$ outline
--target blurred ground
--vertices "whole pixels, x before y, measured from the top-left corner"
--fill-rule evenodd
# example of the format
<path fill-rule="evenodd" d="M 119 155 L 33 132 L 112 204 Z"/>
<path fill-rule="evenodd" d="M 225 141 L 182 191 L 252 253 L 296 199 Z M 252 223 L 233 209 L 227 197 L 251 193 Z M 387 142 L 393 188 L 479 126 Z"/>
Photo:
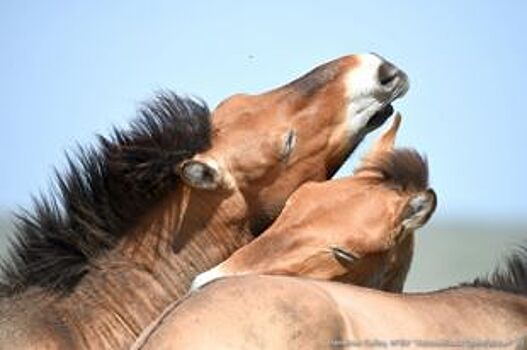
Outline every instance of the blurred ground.
<path fill-rule="evenodd" d="M 471 221 L 452 221 L 446 222 L 431 223 L 417 232 L 415 256 L 406 286 L 406 291 L 424 291 L 444 288 L 462 282 L 469 281 L 476 277 L 493 271 L 513 247 L 522 242 L 527 242 L 527 222 L 509 223 L 502 224 Z M 7 233 L 12 230 L 7 214 L 0 213 L 0 256 L 5 255 L 7 239 Z"/>
<path fill-rule="evenodd" d="M 424 291 L 442 288 L 462 282 L 468 282 L 479 276 L 492 272 L 517 245 L 523 242 L 527 243 L 527 222 L 505 223 L 496 223 L 469 221 L 454 221 L 450 222 L 432 223 L 416 233 L 416 246 L 414 259 L 406 285 L 406 291 Z"/>

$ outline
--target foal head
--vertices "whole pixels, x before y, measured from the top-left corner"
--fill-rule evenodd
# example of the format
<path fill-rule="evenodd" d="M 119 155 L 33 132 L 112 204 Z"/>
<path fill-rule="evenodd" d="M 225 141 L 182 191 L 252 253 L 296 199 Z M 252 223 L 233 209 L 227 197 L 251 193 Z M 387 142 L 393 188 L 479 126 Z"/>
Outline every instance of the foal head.
<path fill-rule="evenodd" d="M 212 148 L 180 164 L 180 175 L 189 186 L 202 190 L 240 191 L 247 202 L 250 217 L 257 216 L 259 221 L 252 232 L 259 232 L 278 214 L 289 195 L 300 185 L 309 180 L 326 180 L 335 172 L 366 134 L 380 126 L 394 112 L 390 102 L 406 93 L 409 85 L 406 74 L 379 56 L 372 54 L 346 56 L 320 66 L 298 79 L 282 87 L 257 95 L 238 94 L 220 103 L 213 114 Z"/>
<path fill-rule="evenodd" d="M 406 244 L 409 237 L 430 218 L 436 206 L 436 196 L 428 186 L 428 170 L 426 161 L 415 151 L 406 149 L 393 149 L 393 142 L 401 119 L 397 116 L 392 126 L 377 142 L 352 177 L 321 183 L 310 183 L 301 187 L 290 197 L 276 222 L 258 238 L 236 252 L 224 262 L 197 277 L 193 287 L 198 287 L 214 279 L 231 275 L 248 274 L 279 274 L 345 281 L 360 285 L 383 289 L 401 289 L 402 283 L 395 286 L 393 280 L 399 272 L 405 275 L 407 266 L 400 266 L 400 260 L 409 262 L 412 252 Z"/>

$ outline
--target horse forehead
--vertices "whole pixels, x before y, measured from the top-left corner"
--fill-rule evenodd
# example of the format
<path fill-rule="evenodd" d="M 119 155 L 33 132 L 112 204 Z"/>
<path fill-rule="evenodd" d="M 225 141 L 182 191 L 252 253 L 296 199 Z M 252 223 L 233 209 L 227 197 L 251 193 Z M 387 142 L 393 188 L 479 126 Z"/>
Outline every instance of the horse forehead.
<path fill-rule="evenodd" d="M 237 94 L 229 97 L 224 100 L 216 107 L 212 113 L 212 118 L 213 124 L 218 124 L 220 125 L 245 119 L 254 120 L 257 115 L 265 115 L 279 104 L 279 102 L 283 102 L 279 95 L 272 91 L 271 92 L 251 95 L 247 94 Z"/>
<path fill-rule="evenodd" d="M 284 109 L 284 105 L 265 98 L 252 98 L 248 100 L 244 96 L 243 101 L 239 101 L 236 97 L 232 102 L 228 101 L 224 102 L 223 106 L 214 111 L 212 119 L 212 141 L 216 143 L 228 143 L 234 140 L 243 140 L 254 141 L 254 137 L 264 140 L 271 134 L 284 131 L 287 127 L 288 118 L 284 118 L 284 116 L 289 116 L 293 113 L 279 111 Z"/>
<path fill-rule="evenodd" d="M 378 221 L 387 223 L 391 223 L 397 219 L 395 218 L 399 215 L 401 205 L 405 202 L 406 194 L 392 189 L 382 185 L 380 185 L 370 189 L 364 189 L 363 194 L 363 200 L 355 203 L 357 209 L 358 215 L 366 215 L 370 217 L 376 217 L 375 221 Z"/>
<path fill-rule="evenodd" d="M 332 213 L 330 213 L 330 222 L 335 222 L 334 234 L 341 234 L 341 238 L 348 238 L 349 241 L 357 243 L 357 237 L 359 243 L 367 244 L 380 239 L 390 231 L 397 223 L 401 205 L 404 200 L 401 195 L 382 186 L 377 186 L 373 187 L 368 187 L 356 188 L 346 199 L 345 203 L 340 205 L 345 209 L 337 209 Z M 342 230 L 345 230 L 346 234 L 342 236 Z M 367 237 L 371 239 L 364 239 Z"/>

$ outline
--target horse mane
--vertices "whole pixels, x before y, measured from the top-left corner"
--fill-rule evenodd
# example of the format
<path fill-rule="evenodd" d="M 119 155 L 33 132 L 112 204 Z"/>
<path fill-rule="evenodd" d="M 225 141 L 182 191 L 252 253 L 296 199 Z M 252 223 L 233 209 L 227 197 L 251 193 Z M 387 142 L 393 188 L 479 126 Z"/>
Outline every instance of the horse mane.
<path fill-rule="evenodd" d="M 87 272 L 90 261 L 103 252 L 113 248 L 145 211 L 166 194 L 180 181 L 175 171 L 176 164 L 210 147 L 211 126 L 209 108 L 201 101 L 178 97 L 174 92 L 164 91 L 159 93 L 149 102 L 142 105 L 135 120 L 125 129 L 114 128 L 110 137 L 99 136 L 96 146 L 79 147 L 73 157 L 67 154 L 67 169 L 64 175 L 55 170 L 56 181 L 50 195 L 33 198 L 33 209 L 18 212 L 11 258 L 0 263 L 0 297 L 18 293 L 32 285 L 56 292 L 69 292 Z"/>
<path fill-rule="evenodd" d="M 369 180 L 382 183 L 392 187 L 399 188 L 404 191 L 415 192 L 427 190 L 429 185 L 429 171 L 427 159 L 419 154 L 416 150 L 405 148 L 399 148 L 388 151 L 384 151 L 366 158 L 363 162 L 355 171 L 356 174 L 366 172 L 375 176 L 368 177 Z"/>
<path fill-rule="evenodd" d="M 461 284 L 460 287 L 466 287 L 487 288 L 527 296 L 527 244 L 524 244 L 517 247 L 506 259 L 502 267 L 497 269 L 493 272 L 486 276 L 480 277 L 471 282 Z"/>

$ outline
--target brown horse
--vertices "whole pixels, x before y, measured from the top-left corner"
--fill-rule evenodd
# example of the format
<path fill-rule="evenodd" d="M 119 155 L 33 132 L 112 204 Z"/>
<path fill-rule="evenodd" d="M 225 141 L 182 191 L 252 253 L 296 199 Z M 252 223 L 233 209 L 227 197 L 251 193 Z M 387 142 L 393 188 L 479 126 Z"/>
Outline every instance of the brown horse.
<path fill-rule="evenodd" d="M 504 268 L 488 277 L 470 283 L 433 292 L 408 294 L 390 293 L 341 283 L 281 276 L 249 276 L 228 278 L 212 283 L 182 302 L 177 308 L 167 310 L 158 321 L 138 342 L 133 349 L 298 349 L 350 349 L 357 348 L 380 349 L 498 349 L 527 350 L 527 246 L 511 256 Z"/>
<path fill-rule="evenodd" d="M 239 249 L 229 258 L 212 269 L 199 275 L 191 286 L 195 289 L 215 279 L 236 275 L 253 274 L 274 274 L 344 281 L 358 285 L 372 287 L 389 291 L 402 291 L 403 284 L 410 266 L 413 251 L 414 231 L 426 223 L 436 208 L 436 196 L 428 186 L 428 168 L 425 160 L 413 151 L 392 149 L 400 122 L 398 114 L 391 127 L 378 140 L 361 165 L 351 177 L 319 183 L 309 183 L 302 186 L 289 198 L 283 211 L 270 228 L 249 244 Z"/>
<path fill-rule="evenodd" d="M 400 291 L 411 261 L 414 230 L 426 223 L 436 208 L 436 196 L 428 186 L 428 169 L 426 161 L 415 152 L 407 149 L 392 149 L 400 118 L 396 117 L 392 126 L 377 142 L 352 177 L 301 186 L 288 200 L 284 209 L 273 225 L 259 237 L 233 254 L 229 259 L 201 275 L 194 282 L 194 288 L 202 287 L 208 282 L 230 276 L 252 274 L 277 274 L 338 280 L 379 289 Z M 204 348 L 207 343 L 194 338 L 200 330 L 197 325 L 203 323 L 202 333 L 209 333 L 214 322 L 223 316 L 216 315 L 220 311 L 213 302 L 208 307 L 201 301 L 197 301 L 204 312 L 198 311 L 194 320 L 190 314 L 170 306 L 157 322 L 150 326 L 136 347 L 146 343 L 149 349 L 170 347 L 175 349 Z M 244 337 L 243 331 L 253 320 L 234 318 L 233 325 L 226 326 L 229 333 L 239 326 L 240 337 Z M 231 348 L 245 348 L 245 345 L 257 346 L 240 339 L 220 340 L 218 344 L 237 344 Z M 191 332 L 182 335 L 180 325 L 194 323 L 197 319 L 196 328 L 190 326 Z M 179 307 L 185 308 L 186 303 L 197 304 L 192 301 L 195 297 L 201 299 L 199 290 Z M 233 294 L 230 298 L 233 305 L 241 300 L 245 303 L 245 297 L 239 299 L 239 294 Z M 256 299 L 268 290 L 251 289 Z M 271 320 L 274 316 L 287 318 L 287 315 L 271 314 L 264 313 L 264 318 Z M 271 334 L 275 333 L 271 326 L 260 325 Z M 204 292 L 210 300 L 216 298 L 205 288 Z M 261 311 L 264 304 L 250 303 Z M 303 348 L 302 344 L 293 343 L 290 348 Z M 320 201 L 323 197 L 331 198 L 332 202 Z M 278 290 L 275 298 L 284 298 Z M 205 312 L 211 312 L 211 324 Z M 305 317 L 312 318 L 311 313 L 308 309 Z M 220 330 L 216 334 L 228 335 Z M 222 298 L 228 298 L 226 294 L 222 294 Z M 278 325 L 283 320 L 277 319 Z"/>
<path fill-rule="evenodd" d="M 222 261 L 265 229 L 278 214 L 291 193 L 306 181 L 327 179 L 334 173 L 367 133 L 382 124 L 392 112 L 391 101 L 403 95 L 408 87 L 406 74 L 374 54 L 345 56 L 319 67 L 292 83 L 260 95 L 237 95 L 221 103 L 210 117 L 204 105 L 167 93 L 144 107 L 139 118 L 129 130 L 115 132 L 111 138 L 101 138 L 99 149 L 82 149 L 77 160 L 70 160 L 69 174 L 59 177 L 59 194 L 51 199 L 37 201 L 34 212 L 21 215 L 11 264 L 7 261 L 2 268 L 5 281 L 0 288 L 0 349 L 63 348 L 121 349 L 129 346 L 140 332 L 172 301 L 183 295 L 196 275 Z"/>

